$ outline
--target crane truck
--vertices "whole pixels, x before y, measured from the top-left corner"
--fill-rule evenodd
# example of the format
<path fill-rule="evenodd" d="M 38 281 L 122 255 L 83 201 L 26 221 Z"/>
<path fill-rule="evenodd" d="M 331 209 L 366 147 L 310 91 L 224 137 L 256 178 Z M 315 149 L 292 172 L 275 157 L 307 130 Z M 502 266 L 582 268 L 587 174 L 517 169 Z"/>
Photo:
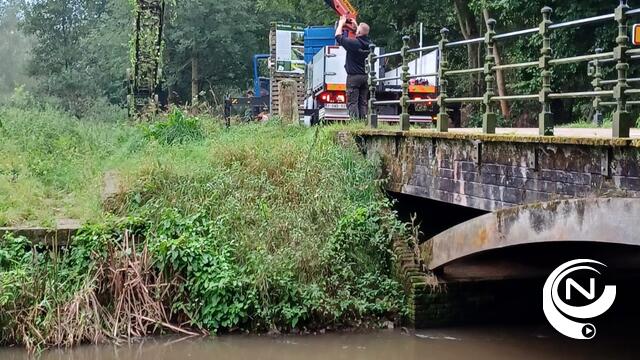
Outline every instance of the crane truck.
<path fill-rule="evenodd" d="M 346 95 L 346 81 L 347 75 L 344 67 L 346 60 L 346 51 L 334 42 L 335 27 L 310 27 L 305 32 L 305 48 L 308 42 L 315 55 L 307 58 L 306 77 L 305 85 L 306 93 L 303 105 L 304 121 L 308 125 L 323 121 L 328 122 L 349 120 Z M 436 103 L 438 94 L 437 78 L 433 76 L 413 79 L 409 89 L 410 99 L 431 100 L 424 103 L 416 104 L 410 106 L 411 119 L 412 123 L 431 123 L 438 111 Z M 438 52 L 434 51 L 420 56 L 409 63 L 409 71 L 411 76 L 436 73 L 438 62 Z M 345 16 L 349 20 L 346 32 L 348 36 L 355 36 L 355 26 L 358 13 L 348 0 L 324 0 L 339 16 Z M 402 88 L 400 80 L 390 80 L 376 84 L 376 100 L 399 100 L 402 94 Z M 399 122 L 400 105 L 386 105 L 378 109 L 380 122 Z M 390 78 L 399 76 L 401 72 L 401 67 L 391 68 L 381 61 L 377 61 L 375 67 L 377 78 Z M 383 48 L 375 48 L 376 56 L 385 52 Z M 317 48 L 318 43 L 324 45 Z"/>

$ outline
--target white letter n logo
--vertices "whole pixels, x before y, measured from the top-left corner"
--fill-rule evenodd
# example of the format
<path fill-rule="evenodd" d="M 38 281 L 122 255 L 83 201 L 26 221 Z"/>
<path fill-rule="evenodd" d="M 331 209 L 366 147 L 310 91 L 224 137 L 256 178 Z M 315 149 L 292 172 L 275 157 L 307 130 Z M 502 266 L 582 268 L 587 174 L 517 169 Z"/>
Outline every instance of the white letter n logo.
<path fill-rule="evenodd" d="M 566 300 L 571 300 L 571 288 L 573 287 L 583 295 L 586 299 L 591 300 L 595 299 L 595 279 L 593 278 L 590 279 L 590 287 L 589 292 L 585 289 L 572 278 L 568 278 L 566 282 Z"/>

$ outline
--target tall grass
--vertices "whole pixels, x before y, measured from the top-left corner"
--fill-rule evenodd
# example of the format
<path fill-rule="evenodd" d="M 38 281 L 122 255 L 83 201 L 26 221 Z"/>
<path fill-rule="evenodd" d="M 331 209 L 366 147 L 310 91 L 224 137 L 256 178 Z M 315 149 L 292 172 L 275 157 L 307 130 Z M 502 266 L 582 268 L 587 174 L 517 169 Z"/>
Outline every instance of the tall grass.
<path fill-rule="evenodd" d="M 76 219 L 86 221 L 95 221 L 101 217 L 100 200 L 101 177 L 107 164 L 116 158 L 130 156 L 131 141 L 135 141 L 138 130 L 117 124 L 93 121 L 80 121 L 63 112 L 52 109 L 42 109 L 26 110 L 14 107 L 0 107 L 0 225 L 36 225 L 53 226 L 56 219 Z"/>
<path fill-rule="evenodd" d="M 88 319 L 72 343 L 132 335 L 123 324 L 140 324 L 133 335 L 184 327 L 207 332 L 244 330 L 263 331 L 284 331 L 352 326 L 395 318 L 403 312 L 403 296 L 399 284 L 391 277 L 391 239 L 406 234 L 383 194 L 377 178 L 377 166 L 366 161 L 356 149 L 335 144 L 335 129 L 309 129 L 275 123 L 222 128 L 215 119 L 197 119 L 177 112 L 149 127 L 87 123 L 64 118 L 53 121 L 57 115 L 29 113 L 8 109 L 2 113 L 7 141 L 2 151 L 12 151 L 14 159 L 1 168 L 16 169 L 19 176 L 12 179 L 12 171 L 0 173 L 0 181 L 10 193 L 0 198 L 0 213 L 7 222 L 40 220 L 58 216 L 74 216 L 80 208 L 88 221 L 99 225 L 81 233 L 70 253 L 42 258 L 25 257 L 18 265 L 0 265 L 0 276 L 11 280 L 0 286 L 17 300 L 0 303 L 0 311 L 15 313 L 16 309 L 33 309 L 52 294 L 50 288 L 41 287 L 29 297 L 20 291 L 34 270 L 58 274 L 71 271 L 79 277 L 65 276 L 78 287 L 58 289 L 57 296 L 35 319 L 21 322 L 12 317 L 0 319 L 13 335 L 0 334 L 3 341 L 60 345 L 48 335 L 52 328 L 39 325 L 63 323 L 67 329 L 79 324 L 51 315 L 76 303 L 75 309 L 99 309 L 78 318 Z M 102 175 L 108 171 L 119 175 L 122 192 L 103 210 L 98 195 Z M 121 285 L 136 283 L 152 296 L 122 296 Z M 147 274 L 123 282 L 104 274 Z M 42 189 L 23 204 L 18 204 L 29 186 Z M 69 208 L 47 209 L 46 204 L 67 198 Z M 20 323 L 34 324 L 35 334 L 17 331 Z M 32 132 L 37 134 L 31 144 L 22 143 Z M 52 283 L 67 283 L 62 277 L 53 277 Z M 13 242 L 0 242 L 0 253 Z M 139 241 L 122 243 L 132 235 Z M 42 167 L 26 165 L 32 162 L 43 162 Z M 9 259 L 22 253 L 13 249 Z M 30 213 L 34 206 L 45 207 Z M 163 325 L 149 328 L 150 322 Z M 140 309 L 155 309 L 151 314 Z M 127 303 L 126 311 L 118 304 Z"/>

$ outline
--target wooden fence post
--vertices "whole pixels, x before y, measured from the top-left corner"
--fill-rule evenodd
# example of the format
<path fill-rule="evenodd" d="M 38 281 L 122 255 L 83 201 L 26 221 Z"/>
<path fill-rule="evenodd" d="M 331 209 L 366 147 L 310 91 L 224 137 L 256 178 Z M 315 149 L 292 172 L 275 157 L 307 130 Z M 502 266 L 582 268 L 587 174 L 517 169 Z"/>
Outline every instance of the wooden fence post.
<path fill-rule="evenodd" d="M 294 80 L 283 80 L 278 85 L 280 100 L 280 107 L 279 114 L 284 124 L 285 123 L 299 123 L 299 108 L 297 92 L 297 82 Z"/>

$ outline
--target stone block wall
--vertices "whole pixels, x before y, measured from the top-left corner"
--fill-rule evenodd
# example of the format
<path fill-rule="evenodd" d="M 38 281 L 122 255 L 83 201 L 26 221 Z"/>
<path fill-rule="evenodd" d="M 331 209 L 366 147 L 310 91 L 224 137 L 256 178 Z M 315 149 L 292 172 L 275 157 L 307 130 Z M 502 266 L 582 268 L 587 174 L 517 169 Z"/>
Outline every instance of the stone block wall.
<path fill-rule="evenodd" d="M 355 136 L 361 149 L 367 156 L 379 158 L 383 165 L 383 176 L 388 179 L 387 189 L 391 191 L 489 211 L 520 205 L 570 198 L 609 197 L 640 197 L 640 147 L 629 141 L 605 139 L 586 139 L 527 137 L 516 138 L 507 136 L 459 134 L 428 132 L 413 133 L 390 132 L 362 132 Z"/>

